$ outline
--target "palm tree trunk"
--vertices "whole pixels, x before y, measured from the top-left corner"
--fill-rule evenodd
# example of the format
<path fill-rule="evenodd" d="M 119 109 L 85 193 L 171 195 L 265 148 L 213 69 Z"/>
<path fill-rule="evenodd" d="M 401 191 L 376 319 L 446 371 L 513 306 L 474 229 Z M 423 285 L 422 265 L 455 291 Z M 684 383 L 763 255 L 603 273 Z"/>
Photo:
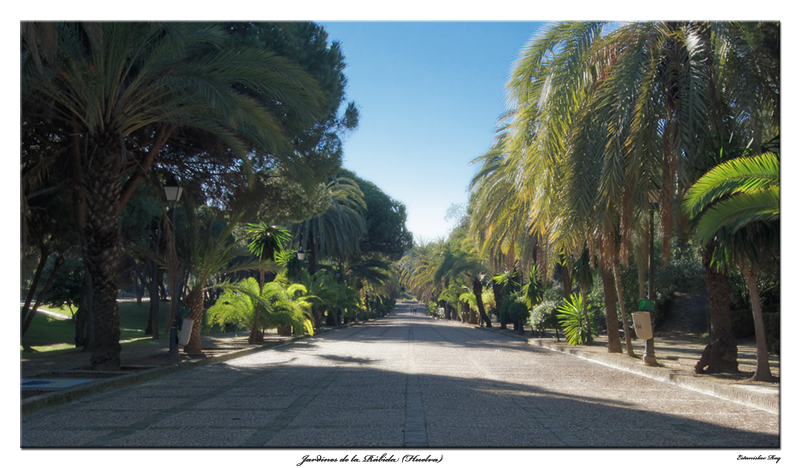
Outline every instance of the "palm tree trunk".
<path fill-rule="evenodd" d="M 486 328 L 491 328 L 491 323 L 487 315 L 486 315 L 482 298 L 483 286 L 479 279 L 473 280 L 473 292 L 475 295 L 476 302 L 479 314 L 481 319 L 485 324 Z"/>
<path fill-rule="evenodd" d="M 492 290 L 495 300 L 495 304 L 496 308 L 495 310 L 499 311 L 502 305 L 503 301 L 503 297 L 500 285 L 496 281 L 492 280 Z M 503 316 L 499 316 L 498 318 L 500 322 L 500 329 L 507 330 L 507 326 Z"/>
<path fill-rule="evenodd" d="M 601 266 L 601 276 L 603 281 L 603 285 L 605 302 L 606 322 L 608 333 L 608 353 L 622 353 L 620 338 L 618 331 L 618 318 L 616 310 L 616 296 L 613 274 L 607 266 Z"/>
<path fill-rule="evenodd" d="M 184 352 L 188 354 L 197 354 L 201 353 L 201 339 L 200 334 L 202 326 L 203 297 L 202 292 L 203 288 L 200 284 L 189 291 L 185 299 L 185 307 L 191 309 L 186 318 L 193 320 L 192 328 L 189 342 L 184 347 Z"/>
<path fill-rule="evenodd" d="M 741 268 L 744 274 L 747 284 L 751 302 L 755 328 L 757 355 L 756 370 L 752 380 L 759 381 L 770 381 L 774 380 L 769 366 L 768 355 L 768 350 L 759 293 L 757 285 L 757 265 L 753 264 L 748 268 L 746 265 Z"/>
<path fill-rule="evenodd" d="M 622 316 L 626 339 L 626 350 L 629 357 L 636 357 L 632 347 L 631 336 L 631 331 L 628 322 L 628 318 L 624 304 L 623 295 L 623 289 L 618 267 L 615 262 L 613 269 L 618 300 Z"/>
<path fill-rule="evenodd" d="M 82 252 L 84 251 L 85 241 L 84 231 L 86 227 L 87 214 L 85 189 L 83 182 L 85 177 L 81 155 L 81 150 L 84 146 L 84 137 L 80 137 L 81 132 L 77 127 L 73 127 L 72 151 L 70 157 L 70 165 L 72 182 L 73 214 L 80 239 Z M 94 348 L 93 311 L 92 282 L 87 263 L 84 260 L 84 280 L 78 309 L 75 315 L 75 347 L 82 347 L 83 351 L 89 351 Z"/>
<path fill-rule="evenodd" d="M 592 321 L 588 313 L 587 288 L 586 284 L 581 284 L 580 287 L 581 300 L 583 305 L 583 313 L 587 324 L 591 325 Z M 591 333 L 590 333 L 587 340 L 587 343 L 593 343 L 593 337 Z"/>
<path fill-rule="evenodd" d="M 732 326 L 730 304 L 730 286 L 728 275 L 717 270 L 712 264 L 712 256 L 717 243 L 713 242 L 703 247 L 701 256 L 709 302 L 709 314 L 712 343 L 707 346 L 695 367 L 696 372 L 716 373 L 721 372 L 738 372 L 738 352 L 737 343 L 732 331 Z"/>
<path fill-rule="evenodd" d="M 569 256 L 562 256 L 562 261 L 564 262 L 561 266 L 561 272 L 564 298 L 569 302 L 572 292 L 571 269 L 571 264 Z"/>
<path fill-rule="evenodd" d="M 83 240 L 84 260 L 92 281 L 92 323 L 94 334 L 94 346 L 90 361 L 93 370 L 120 370 L 120 323 L 117 304 L 117 290 L 116 279 L 119 254 L 119 231 L 117 220 L 121 187 L 120 174 L 121 156 L 118 150 L 114 150 L 119 144 L 114 138 L 107 138 L 88 152 L 92 156 L 84 155 L 83 166 L 85 170 L 85 177 L 82 182 L 86 199 L 86 223 L 82 232 Z"/>
<path fill-rule="evenodd" d="M 259 313 L 261 308 L 260 304 L 257 304 L 254 310 L 254 316 L 253 323 L 248 342 L 251 344 L 263 342 L 263 335 L 258 324 L 259 318 Z M 260 269 L 259 284 L 259 295 L 263 295 L 264 279 L 264 275 L 265 271 L 262 269 Z"/>

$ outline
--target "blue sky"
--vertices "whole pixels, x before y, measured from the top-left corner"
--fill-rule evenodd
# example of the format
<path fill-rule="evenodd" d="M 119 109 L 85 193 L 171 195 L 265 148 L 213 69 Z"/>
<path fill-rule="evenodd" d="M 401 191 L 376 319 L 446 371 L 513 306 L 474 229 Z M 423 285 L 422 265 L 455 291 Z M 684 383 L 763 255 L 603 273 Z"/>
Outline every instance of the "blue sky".
<path fill-rule="evenodd" d="M 329 41 L 339 41 L 346 57 L 347 99 L 355 101 L 360 109 L 360 127 L 346 138 L 344 146 L 344 166 L 374 183 L 390 196 L 406 205 L 408 216 L 407 226 L 416 236 L 430 240 L 447 234 L 452 224 L 444 219 L 449 206 L 467 201 L 467 186 L 476 169 L 469 162 L 489 149 L 493 141 L 497 119 L 506 109 L 505 85 L 518 54 L 543 24 L 531 22 L 355 22 L 321 21 L 329 34 Z"/>

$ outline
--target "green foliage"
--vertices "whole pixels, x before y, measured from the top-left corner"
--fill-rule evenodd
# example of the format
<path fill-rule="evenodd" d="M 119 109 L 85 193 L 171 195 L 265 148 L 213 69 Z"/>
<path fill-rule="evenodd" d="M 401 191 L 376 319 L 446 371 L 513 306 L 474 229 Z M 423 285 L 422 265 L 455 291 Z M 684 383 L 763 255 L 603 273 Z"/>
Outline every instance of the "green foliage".
<path fill-rule="evenodd" d="M 590 304 L 585 305 L 580 294 L 572 294 L 569 300 L 564 299 L 563 303 L 558 309 L 558 316 L 560 325 L 564 328 L 566 337 L 569 343 L 573 345 L 578 345 L 590 342 L 597 333 L 593 330 L 591 317 L 595 312 L 595 308 Z"/>
<path fill-rule="evenodd" d="M 277 256 L 281 254 L 291 238 L 287 229 L 280 226 L 271 226 L 262 221 L 260 223 L 247 225 L 248 237 L 250 241 L 247 249 L 260 260 L 264 260 L 275 261 Z"/>
<path fill-rule="evenodd" d="M 655 311 L 651 314 L 657 327 L 661 323 L 672 306 L 673 294 L 676 291 L 705 292 L 705 280 L 700 256 L 696 245 L 679 241 L 672 243 L 670 261 L 666 264 L 657 259 L 654 266 L 655 282 Z M 636 311 L 640 295 L 638 273 L 635 262 L 631 261 L 628 267 L 620 267 L 620 275 L 623 286 L 623 298 L 627 311 Z M 593 283 L 587 294 L 589 303 L 600 304 L 604 303 L 604 295 L 601 275 L 594 275 Z M 598 330 L 605 330 L 605 319 L 598 320 Z M 662 249 L 660 240 L 655 243 L 655 251 Z"/>
<path fill-rule="evenodd" d="M 258 327 L 262 329 L 278 328 L 284 326 L 291 326 L 297 332 L 304 330 L 308 332 L 311 317 L 309 311 L 312 304 L 303 297 L 307 290 L 302 285 L 294 284 L 287 287 L 280 283 L 274 282 L 266 284 L 260 295 L 257 280 L 252 278 L 247 278 L 236 283 L 220 285 L 225 290 L 212 307 L 208 309 L 206 316 L 207 325 L 217 324 L 223 327 L 227 324 L 231 324 L 241 327 L 252 327 L 256 308 L 260 308 L 258 319 Z M 310 332 L 313 336 L 313 325 Z"/>
<path fill-rule="evenodd" d="M 342 177 L 334 177 L 317 192 L 316 197 L 317 207 L 311 216 L 301 221 L 288 223 L 287 227 L 292 234 L 292 237 L 300 242 L 302 247 L 309 255 L 309 262 L 316 262 L 316 252 L 323 256 L 335 259 L 344 259 L 358 254 L 360 242 L 368 229 L 364 216 L 366 206 L 362 191 L 353 180 Z"/>
<path fill-rule="evenodd" d="M 542 331 L 549 328 L 554 329 L 559 327 L 557 313 L 558 302 L 553 300 L 544 300 L 532 308 L 530 315 L 530 324 L 536 329 Z"/>
<path fill-rule="evenodd" d="M 682 205 L 685 214 L 691 219 L 698 219 L 696 236 L 706 245 L 723 227 L 732 234 L 748 224 L 758 222 L 773 222 L 780 219 L 780 162 L 778 155 L 767 153 L 753 157 L 739 157 L 723 163 L 710 170 L 693 185 L 687 194 Z"/>
<path fill-rule="evenodd" d="M 511 271 L 506 271 L 493 277 L 493 281 L 500 286 L 503 297 L 510 297 L 519 293 L 521 286 L 518 280 L 518 272 L 516 268 Z"/>
<path fill-rule="evenodd" d="M 776 355 L 780 354 L 780 312 L 770 313 L 765 312 L 763 315 L 768 348 L 769 352 Z"/>
<path fill-rule="evenodd" d="M 258 285 L 255 279 L 251 278 L 246 278 L 235 285 L 225 289 L 223 293 L 217 300 L 214 305 L 209 308 L 206 314 L 207 325 L 212 325 L 217 324 L 223 327 L 227 325 L 235 325 L 236 327 L 249 328 L 253 325 L 253 316 L 258 303 L 257 299 L 258 293 Z M 258 326 L 265 325 L 261 322 Z"/>
<path fill-rule="evenodd" d="M 413 236 L 406 226 L 406 209 L 404 204 L 389 197 L 374 184 L 359 177 L 353 172 L 346 169 L 340 169 L 338 175 L 355 181 L 363 193 L 364 200 L 366 204 L 365 218 L 367 226 L 366 233 L 360 243 L 360 251 L 366 255 L 380 255 L 391 261 L 398 261 L 413 245 Z"/>
<path fill-rule="evenodd" d="M 47 291 L 43 299 L 43 304 L 55 307 L 59 307 L 66 305 L 72 313 L 72 308 L 79 304 L 83 290 L 84 276 L 84 268 L 83 263 L 80 258 L 69 257 L 65 259 L 64 263 L 56 273 L 55 279 Z M 47 277 L 52 269 L 52 267 L 49 263 L 44 272 L 43 276 Z"/>
<path fill-rule="evenodd" d="M 365 299 L 365 306 L 377 316 L 383 316 L 392 314 L 395 306 L 395 300 L 387 296 L 370 294 Z"/>
<path fill-rule="evenodd" d="M 524 285 L 521 291 L 522 297 L 526 300 L 528 307 L 533 307 L 541 303 L 544 299 L 544 288 L 541 282 L 538 278 L 536 265 L 532 265 L 530 275 L 530 282 Z"/>
<path fill-rule="evenodd" d="M 64 350 L 80 351 L 75 344 L 75 322 L 68 317 L 68 311 L 62 320 L 49 315 L 37 313 L 28 331 L 21 339 L 22 347 L 36 354 L 47 351 Z M 121 332 L 120 339 L 122 343 L 142 339 L 151 339 L 144 336 L 144 327 L 149 317 L 149 304 L 143 303 L 140 307 L 135 302 L 119 302 L 120 328 Z M 169 304 L 165 302 L 160 302 L 160 316 L 166 316 Z"/>
<path fill-rule="evenodd" d="M 426 304 L 426 314 L 433 317 L 442 318 L 444 317 L 444 310 L 439 307 L 438 303 L 434 301 L 431 301 Z"/>
<path fill-rule="evenodd" d="M 477 302 L 476 298 L 474 294 L 470 292 L 465 292 L 458 296 L 461 302 L 466 302 L 471 310 L 476 311 L 477 309 Z"/>
<path fill-rule="evenodd" d="M 505 297 L 498 312 L 499 319 L 507 323 L 519 323 L 523 324 L 530 318 L 530 313 L 524 299 L 516 295 L 513 295 L 509 297 Z"/>

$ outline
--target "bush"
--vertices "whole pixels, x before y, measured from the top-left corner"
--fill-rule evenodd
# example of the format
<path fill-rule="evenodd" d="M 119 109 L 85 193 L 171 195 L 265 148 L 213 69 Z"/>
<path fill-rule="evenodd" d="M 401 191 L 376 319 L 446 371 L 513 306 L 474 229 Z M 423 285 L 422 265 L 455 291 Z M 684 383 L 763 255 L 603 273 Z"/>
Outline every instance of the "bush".
<path fill-rule="evenodd" d="M 764 313 L 763 315 L 768 348 L 769 353 L 780 355 L 780 315 L 779 311 L 774 313 Z"/>
<path fill-rule="evenodd" d="M 430 301 L 426 306 L 427 315 L 437 318 L 444 318 L 444 309 L 439 307 L 438 303 L 434 301 Z"/>
<path fill-rule="evenodd" d="M 595 313 L 596 307 L 587 303 L 585 308 L 581 294 L 572 294 L 569 300 L 564 299 L 562 304 L 558 309 L 558 316 L 560 325 L 564 328 L 566 337 L 569 344 L 576 345 L 584 344 L 592 341 L 593 337 L 597 335 L 592 326 L 592 317 Z"/>
<path fill-rule="evenodd" d="M 557 309 L 558 305 L 556 301 L 547 299 L 535 306 L 530 313 L 530 325 L 537 330 L 542 331 L 548 328 L 555 329 L 559 327 L 557 316 Z"/>
<path fill-rule="evenodd" d="M 501 306 L 498 310 L 498 316 L 502 323 L 511 323 L 515 324 L 515 331 L 518 325 L 523 327 L 531 315 L 530 314 L 526 304 L 523 299 L 517 296 L 505 297 Z"/>

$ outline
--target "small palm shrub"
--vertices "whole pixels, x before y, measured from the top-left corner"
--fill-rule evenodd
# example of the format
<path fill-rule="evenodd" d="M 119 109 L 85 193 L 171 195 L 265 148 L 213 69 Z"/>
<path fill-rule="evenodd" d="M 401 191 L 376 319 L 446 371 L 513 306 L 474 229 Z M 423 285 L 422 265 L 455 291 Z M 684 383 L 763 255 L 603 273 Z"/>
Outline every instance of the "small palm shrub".
<path fill-rule="evenodd" d="M 236 283 L 221 285 L 223 292 L 214 305 L 207 310 L 206 319 L 208 327 L 215 324 L 221 325 L 230 324 L 242 327 L 252 327 L 256 308 L 261 308 L 257 326 L 261 329 L 266 329 L 282 327 L 292 327 L 296 334 L 308 333 L 313 336 L 313 325 L 310 312 L 311 304 L 304 296 L 306 292 L 305 287 L 300 284 L 293 284 L 288 286 L 275 282 L 266 284 L 260 295 L 257 280 L 251 278 L 247 278 Z"/>
<path fill-rule="evenodd" d="M 583 298 L 578 294 L 572 294 L 569 300 L 564 299 L 563 303 L 558 309 L 558 317 L 561 327 L 563 327 L 568 343 L 572 345 L 579 345 L 591 342 L 596 333 L 593 329 L 591 317 L 594 313 L 595 308 L 588 304 L 584 307 Z"/>

